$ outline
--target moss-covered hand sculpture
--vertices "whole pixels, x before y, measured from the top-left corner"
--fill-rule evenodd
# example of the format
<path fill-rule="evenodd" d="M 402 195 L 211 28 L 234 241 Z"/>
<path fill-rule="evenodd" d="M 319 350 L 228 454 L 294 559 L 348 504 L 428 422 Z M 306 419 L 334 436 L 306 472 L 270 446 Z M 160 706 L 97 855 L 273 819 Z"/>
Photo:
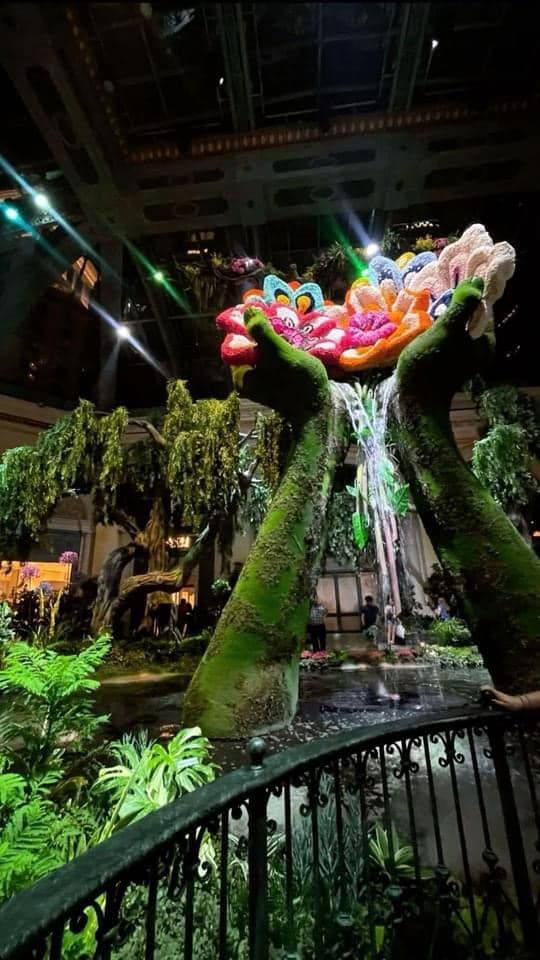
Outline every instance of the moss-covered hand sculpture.
<path fill-rule="evenodd" d="M 236 380 L 243 394 L 278 411 L 291 423 L 293 440 L 283 476 L 233 593 L 217 625 L 216 632 L 185 696 L 183 722 L 200 724 L 207 735 L 217 737 L 240 737 L 283 727 L 291 720 L 296 710 L 298 690 L 298 655 L 304 641 L 310 597 L 315 584 L 324 540 L 324 517 L 336 465 L 343 458 L 347 443 L 347 429 L 343 409 L 334 396 L 323 364 L 315 357 L 294 347 L 278 334 L 260 308 L 252 307 L 243 315 L 248 335 L 257 345 L 257 367 L 251 370 L 237 369 Z"/>
<path fill-rule="evenodd" d="M 540 562 L 502 510 L 461 457 L 454 441 L 450 421 L 450 407 L 453 396 L 472 375 L 488 367 L 493 345 L 486 335 L 474 340 L 478 315 L 483 309 L 483 281 L 479 279 L 459 284 L 452 297 L 449 309 L 430 329 L 406 348 L 398 362 L 393 406 L 400 459 L 418 510 L 441 563 L 457 585 L 461 609 L 496 685 L 511 692 L 540 688 Z"/>

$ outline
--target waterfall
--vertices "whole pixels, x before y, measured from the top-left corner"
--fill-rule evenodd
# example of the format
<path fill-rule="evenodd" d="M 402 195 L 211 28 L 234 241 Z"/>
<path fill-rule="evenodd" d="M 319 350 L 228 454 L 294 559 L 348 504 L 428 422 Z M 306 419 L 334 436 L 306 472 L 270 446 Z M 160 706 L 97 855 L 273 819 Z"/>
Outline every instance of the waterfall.
<path fill-rule="evenodd" d="M 387 488 L 388 478 L 397 473 L 395 462 L 387 446 L 386 440 L 389 405 L 394 390 L 395 380 L 393 375 L 384 380 L 374 391 L 370 392 L 356 384 L 342 383 L 335 385 L 336 392 L 343 401 L 353 428 L 357 445 L 357 474 L 356 481 L 358 510 L 363 504 L 364 512 L 368 517 L 375 541 L 381 587 L 385 602 L 388 595 L 392 596 L 397 615 L 401 609 L 395 555 L 395 545 L 398 536 L 394 510 L 389 500 Z"/>

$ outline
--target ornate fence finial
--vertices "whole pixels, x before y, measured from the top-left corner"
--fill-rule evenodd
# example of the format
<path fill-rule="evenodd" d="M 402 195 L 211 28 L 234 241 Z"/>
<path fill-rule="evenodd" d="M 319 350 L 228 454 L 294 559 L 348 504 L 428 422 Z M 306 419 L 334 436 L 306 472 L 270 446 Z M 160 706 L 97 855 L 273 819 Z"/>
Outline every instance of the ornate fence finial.
<path fill-rule="evenodd" d="M 260 737 L 253 737 L 248 743 L 248 752 L 252 768 L 259 769 L 263 767 L 264 758 L 267 753 L 267 745 L 264 739 Z"/>

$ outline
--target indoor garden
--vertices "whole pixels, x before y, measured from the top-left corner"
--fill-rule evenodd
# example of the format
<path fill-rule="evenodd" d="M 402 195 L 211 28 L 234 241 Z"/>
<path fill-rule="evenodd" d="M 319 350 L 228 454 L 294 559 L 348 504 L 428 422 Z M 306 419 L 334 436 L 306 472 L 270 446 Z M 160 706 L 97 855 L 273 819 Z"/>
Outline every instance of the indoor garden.
<path fill-rule="evenodd" d="M 531 262 L 521 228 L 536 201 L 505 182 L 516 170 L 490 151 L 527 135 L 509 115 L 529 108 L 520 101 L 486 107 L 471 90 L 449 107 L 429 78 L 444 47 L 462 42 L 434 6 L 336 4 L 329 34 L 329 4 L 283 5 L 285 61 L 265 4 L 209 5 L 179 11 L 161 4 L 66 5 L 9 4 L 2 28 L 26 39 L 19 68 L 8 41 L 0 39 L 2 70 L 11 75 L 32 137 L 38 129 L 56 164 L 17 159 L 17 128 L 0 162 L 0 304 L 6 342 L 0 379 L 0 960 L 321 960 L 335 956 L 365 960 L 533 960 L 540 941 L 540 613 L 538 388 L 525 373 L 530 331 L 510 342 L 514 316 L 524 317 Z M 346 74 L 351 36 L 365 45 L 382 36 L 379 90 L 355 80 L 349 95 L 337 75 L 325 86 L 332 45 L 339 40 Z M 310 108 L 307 64 L 310 47 L 318 51 L 316 105 Z M 183 113 L 171 109 L 169 83 L 182 89 Z M 299 242 L 313 203 L 317 234 Z M 404 151 L 400 178 L 391 144 Z M 381 34 L 374 16 L 391 17 Z M 200 99 L 205 115 L 188 113 Z"/>

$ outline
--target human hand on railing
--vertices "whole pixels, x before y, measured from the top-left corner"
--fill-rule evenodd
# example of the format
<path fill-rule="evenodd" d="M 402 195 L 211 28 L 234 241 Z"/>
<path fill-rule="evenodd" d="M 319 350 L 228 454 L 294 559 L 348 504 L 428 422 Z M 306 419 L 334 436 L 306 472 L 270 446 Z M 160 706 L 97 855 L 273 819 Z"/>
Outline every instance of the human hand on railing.
<path fill-rule="evenodd" d="M 489 686 L 481 687 L 481 694 L 489 703 L 506 710 L 512 711 L 533 710 L 540 709 L 540 691 L 535 691 L 527 694 L 517 695 L 508 695 Z"/>

